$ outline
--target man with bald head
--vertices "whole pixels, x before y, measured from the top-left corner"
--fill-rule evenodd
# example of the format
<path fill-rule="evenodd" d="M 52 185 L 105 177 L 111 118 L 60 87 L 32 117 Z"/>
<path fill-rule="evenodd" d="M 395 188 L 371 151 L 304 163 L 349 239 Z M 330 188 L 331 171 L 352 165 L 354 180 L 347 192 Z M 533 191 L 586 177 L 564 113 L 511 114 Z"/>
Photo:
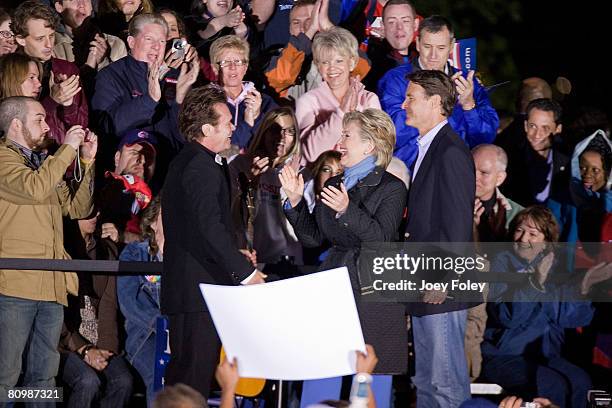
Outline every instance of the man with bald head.
<path fill-rule="evenodd" d="M 481 242 L 498 242 L 507 240 L 507 229 L 512 219 L 523 207 L 502 195 L 498 188 L 505 181 L 508 159 L 504 150 L 498 146 L 491 144 L 482 144 L 475 147 L 472 151 L 476 172 L 476 194 L 474 212 L 474 239 Z"/>

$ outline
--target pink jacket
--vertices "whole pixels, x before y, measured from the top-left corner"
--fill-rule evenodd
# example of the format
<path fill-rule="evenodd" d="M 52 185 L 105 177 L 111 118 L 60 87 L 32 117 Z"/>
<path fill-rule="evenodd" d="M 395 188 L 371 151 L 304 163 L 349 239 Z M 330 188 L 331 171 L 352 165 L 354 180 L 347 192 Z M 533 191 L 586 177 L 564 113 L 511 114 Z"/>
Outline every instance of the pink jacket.
<path fill-rule="evenodd" d="M 296 116 L 301 133 L 302 163 L 314 162 L 322 152 L 333 149 L 341 134 L 344 112 L 340 109 L 340 104 L 327 84 L 323 82 L 320 86 L 308 92 L 298 99 L 296 103 Z M 361 111 L 368 108 L 382 109 L 376 94 L 363 89 L 360 94 L 356 110 Z"/>

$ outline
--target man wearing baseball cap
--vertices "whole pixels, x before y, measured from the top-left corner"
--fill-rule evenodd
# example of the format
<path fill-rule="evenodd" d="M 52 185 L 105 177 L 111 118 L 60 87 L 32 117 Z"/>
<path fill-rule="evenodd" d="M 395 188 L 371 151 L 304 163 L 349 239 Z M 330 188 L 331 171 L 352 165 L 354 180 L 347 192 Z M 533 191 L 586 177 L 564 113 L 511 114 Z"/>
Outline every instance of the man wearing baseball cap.
<path fill-rule="evenodd" d="M 135 129 L 126 132 L 121 139 L 114 157 L 115 170 L 114 173 L 119 174 L 129 174 L 134 175 L 142 179 L 146 182 L 150 181 L 155 169 L 156 150 L 154 146 L 158 142 L 153 134 L 144 130 Z"/>
<path fill-rule="evenodd" d="M 100 193 L 100 202 L 104 203 L 101 208 L 101 224 L 112 223 L 120 233 L 123 242 L 129 242 L 139 234 L 139 213 L 146 208 L 153 197 L 149 183 L 154 173 L 156 160 L 156 148 L 157 141 L 153 133 L 140 129 L 134 129 L 126 132 L 122 137 L 114 156 L 114 170 L 105 172 L 105 183 Z"/>

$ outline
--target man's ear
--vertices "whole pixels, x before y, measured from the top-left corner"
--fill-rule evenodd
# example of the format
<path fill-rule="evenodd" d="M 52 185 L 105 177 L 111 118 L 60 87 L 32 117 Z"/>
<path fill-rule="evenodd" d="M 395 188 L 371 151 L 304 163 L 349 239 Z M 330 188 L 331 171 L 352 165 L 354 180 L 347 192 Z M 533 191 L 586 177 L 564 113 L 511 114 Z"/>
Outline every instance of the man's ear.
<path fill-rule="evenodd" d="M 17 131 L 21 132 L 21 131 L 23 128 L 23 122 L 20 120 L 14 117 L 9 126 L 9 130 Z"/>
<path fill-rule="evenodd" d="M 207 123 L 202 125 L 201 130 L 203 137 L 207 137 L 211 135 L 214 130 L 213 126 Z"/>
<path fill-rule="evenodd" d="M 54 1 L 54 6 L 56 11 L 60 14 L 62 13 L 64 9 L 63 5 L 61 1 Z"/>
<path fill-rule="evenodd" d="M 526 120 L 524 120 L 524 128 L 526 134 L 528 131 L 528 121 Z"/>
<path fill-rule="evenodd" d="M 428 100 L 431 104 L 432 109 L 435 111 L 435 109 L 439 108 L 440 112 L 443 116 L 445 116 L 443 110 L 441 100 L 441 96 L 436 94 L 429 97 L 429 100 Z"/>
<path fill-rule="evenodd" d="M 133 49 L 135 42 L 135 38 L 131 35 L 127 37 L 127 40 L 128 46 L 130 50 Z"/>
<path fill-rule="evenodd" d="M 496 187 L 497 187 L 501 186 L 505 180 L 507 176 L 507 172 L 505 171 L 501 171 L 497 173 Z"/>
<path fill-rule="evenodd" d="M 114 156 L 114 164 L 116 170 L 118 166 L 121 154 L 120 150 L 117 150 Z"/>
<path fill-rule="evenodd" d="M 415 15 L 414 20 L 414 30 L 413 35 L 414 35 L 418 34 L 419 24 L 420 26 L 420 21 Z M 418 40 L 418 37 L 416 37 L 416 40 Z"/>
<path fill-rule="evenodd" d="M 554 132 L 553 133 L 554 135 L 559 134 L 562 132 L 562 124 L 559 124 L 556 128 Z"/>
<path fill-rule="evenodd" d="M 25 47 L 26 41 L 25 43 L 25 38 L 24 38 L 20 36 L 16 35 L 14 38 L 18 45 Z"/>

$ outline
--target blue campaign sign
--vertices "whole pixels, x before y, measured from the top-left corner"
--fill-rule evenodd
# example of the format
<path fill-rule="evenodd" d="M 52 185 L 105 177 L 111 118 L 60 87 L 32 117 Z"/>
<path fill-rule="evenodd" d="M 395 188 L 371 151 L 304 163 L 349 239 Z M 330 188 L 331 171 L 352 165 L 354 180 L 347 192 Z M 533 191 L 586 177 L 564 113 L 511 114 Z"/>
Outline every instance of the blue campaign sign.
<path fill-rule="evenodd" d="M 463 71 L 476 70 L 477 68 L 477 39 L 473 37 L 471 38 L 457 40 L 455 43 L 450 56 L 451 63 L 454 67 Z"/>

